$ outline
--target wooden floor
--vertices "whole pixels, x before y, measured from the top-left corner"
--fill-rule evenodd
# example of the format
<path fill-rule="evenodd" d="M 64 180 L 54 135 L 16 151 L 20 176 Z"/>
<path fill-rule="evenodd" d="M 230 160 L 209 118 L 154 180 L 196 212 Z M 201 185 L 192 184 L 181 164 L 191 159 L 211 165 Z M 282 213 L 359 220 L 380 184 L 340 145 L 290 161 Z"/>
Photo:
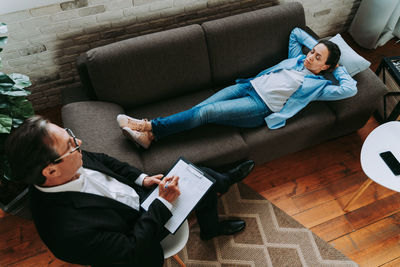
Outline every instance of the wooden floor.
<path fill-rule="evenodd" d="M 372 117 L 365 127 L 352 134 L 278 159 L 259 166 L 245 179 L 245 183 L 329 243 L 362 266 L 400 266 L 400 194 L 373 183 L 350 208 L 349 212 L 345 213 L 342 208 L 352 195 L 367 178 L 361 168 L 359 157 L 362 144 L 366 137 L 378 124 Z"/>
<path fill-rule="evenodd" d="M 244 182 L 339 250 L 362 266 L 378 266 L 391 267 L 400 266 L 400 194 L 373 183 L 351 208 L 347 213 L 343 212 L 342 207 L 360 185 L 367 179 L 360 166 L 359 157 L 362 144 L 366 137 L 378 124 L 372 117 L 365 127 L 354 133 L 296 153 L 291 154 L 256 167 L 248 178 Z M 19 267 L 30 266 L 79 266 L 64 263 L 53 256 L 41 241 L 32 222 L 0 211 L 0 266 L 15 266 Z M 345 39 L 361 54 L 372 62 L 371 69 L 376 70 L 382 56 L 392 56 L 400 54 L 399 46 L 393 39 L 384 47 L 373 50 L 360 49 L 345 34 Z M 53 121 L 60 124 L 60 107 L 38 112 L 47 116 Z"/>

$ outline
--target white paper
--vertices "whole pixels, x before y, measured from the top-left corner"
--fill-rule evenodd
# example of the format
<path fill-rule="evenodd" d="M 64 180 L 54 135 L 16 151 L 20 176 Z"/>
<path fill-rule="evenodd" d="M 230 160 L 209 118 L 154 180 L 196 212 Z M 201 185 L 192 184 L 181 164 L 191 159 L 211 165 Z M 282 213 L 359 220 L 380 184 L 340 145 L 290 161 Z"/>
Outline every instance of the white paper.
<path fill-rule="evenodd" d="M 212 186 L 212 182 L 193 166 L 180 159 L 177 163 L 165 177 L 177 176 L 179 177 L 178 186 L 180 190 L 180 195 L 173 204 L 172 213 L 172 217 L 168 220 L 164 226 L 173 234 L 186 218 L 208 189 Z M 143 209 L 147 210 L 153 201 L 159 194 L 158 188 L 153 191 L 141 205 Z"/>

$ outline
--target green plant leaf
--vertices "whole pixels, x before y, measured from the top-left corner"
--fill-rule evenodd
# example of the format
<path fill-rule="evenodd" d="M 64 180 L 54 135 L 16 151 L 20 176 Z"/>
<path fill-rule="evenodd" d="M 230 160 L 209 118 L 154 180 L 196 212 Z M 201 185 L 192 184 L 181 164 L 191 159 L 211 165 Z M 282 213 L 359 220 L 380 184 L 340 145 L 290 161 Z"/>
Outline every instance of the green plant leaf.
<path fill-rule="evenodd" d="M 24 102 L 24 98 L 22 97 L 5 96 L 4 96 L 10 103 L 11 105 L 15 106 L 19 105 L 23 100 Z"/>
<path fill-rule="evenodd" d="M 10 133 L 12 124 L 12 118 L 9 116 L 4 114 L 0 114 L 0 133 Z"/>
<path fill-rule="evenodd" d="M 13 118 L 13 123 L 14 121 L 14 120 L 23 119 L 25 119 L 31 117 L 34 113 L 33 108 L 31 102 L 25 99 L 24 99 L 17 105 L 11 106 L 10 111 Z M 15 121 L 15 123 L 19 124 L 18 123 L 18 121 Z M 14 123 L 12 124 L 15 125 Z"/>
<path fill-rule="evenodd" d="M 0 98 L 0 109 L 5 109 L 10 107 L 10 104 L 5 97 L 1 97 L 3 98 Z"/>
<path fill-rule="evenodd" d="M 5 74 L 0 72 L 0 95 L 15 96 L 27 96 L 31 94 L 31 92 L 27 90 L 22 89 L 31 85 L 31 83 L 29 79 L 30 78 L 25 75 L 15 73 L 8 75 Z"/>
<path fill-rule="evenodd" d="M 0 83 L 0 94 L 4 94 L 3 93 L 11 91 L 14 85 L 13 83 Z"/>
<path fill-rule="evenodd" d="M 0 23 L 0 34 L 4 34 L 7 33 L 8 30 L 6 24 L 4 23 Z"/>
<path fill-rule="evenodd" d="M 21 89 L 32 85 L 31 84 L 29 77 L 25 75 L 17 73 L 13 73 L 9 75 L 9 78 L 11 78 L 15 84 L 15 88 L 16 87 Z"/>
<path fill-rule="evenodd" d="M 15 129 L 16 128 L 21 125 L 24 121 L 25 120 L 14 118 L 12 120 L 12 125 Z"/>
<path fill-rule="evenodd" d="M 9 77 L 10 76 L 2 72 L 0 72 L 0 83 L 11 83 L 15 84 L 14 83 L 13 79 Z"/>
<path fill-rule="evenodd" d="M 0 46 L 5 46 L 7 43 L 7 39 L 9 39 L 5 36 L 1 36 L 3 37 L 0 37 Z"/>
<path fill-rule="evenodd" d="M 27 96 L 31 94 L 29 91 L 23 89 L 15 88 L 16 87 L 10 88 L 12 89 L 8 91 L 4 90 L 0 87 L 0 94 L 8 96 L 19 97 Z"/>
<path fill-rule="evenodd" d="M 0 179 L 9 179 L 11 175 L 9 166 L 4 155 L 4 141 L 10 132 L 12 128 L 16 128 L 23 123 L 24 119 L 31 117 L 34 113 L 32 105 L 25 97 L 32 93 L 29 90 L 23 89 L 31 85 L 31 83 L 28 76 L 16 73 L 8 75 L 4 73 L 0 72 L 0 153 Z M 8 37 L 4 35 L 9 31 L 5 23 L 0 23 L 0 52 L 3 52 L 3 46 L 7 44 Z M 0 59 L 0 69 L 2 66 L 1 57 Z"/>

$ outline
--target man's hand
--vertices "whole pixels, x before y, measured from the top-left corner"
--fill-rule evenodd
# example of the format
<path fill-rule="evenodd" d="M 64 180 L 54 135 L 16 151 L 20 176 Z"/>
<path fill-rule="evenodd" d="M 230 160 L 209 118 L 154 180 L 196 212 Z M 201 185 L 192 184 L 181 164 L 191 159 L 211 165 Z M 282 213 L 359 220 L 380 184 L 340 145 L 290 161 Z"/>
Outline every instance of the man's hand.
<path fill-rule="evenodd" d="M 162 174 L 156 174 L 158 175 L 150 176 L 146 176 L 143 180 L 142 184 L 143 186 L 148 188 L 149 187 L 153 186 L 155 184 L 160 184 L 160 181 L 163 176 Z"/>
<path fill-rule="evenodd" d="M 178 186 L 178 182 L 179 178 L 178 176 L 173 176 L 171 177 L 167 177 L 162 180 L 159 184 L 159 196 L 171 203 L 173 202 L 179 197 L 180 193 Z"/>

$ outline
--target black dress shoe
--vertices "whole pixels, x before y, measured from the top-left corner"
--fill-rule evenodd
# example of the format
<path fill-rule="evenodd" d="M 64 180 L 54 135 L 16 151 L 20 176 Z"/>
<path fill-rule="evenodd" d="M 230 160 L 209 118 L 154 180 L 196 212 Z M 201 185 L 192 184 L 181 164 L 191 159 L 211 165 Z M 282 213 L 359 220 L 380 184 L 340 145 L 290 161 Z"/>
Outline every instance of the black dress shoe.
<path fill-rule="evenodd" d="M 219 221 L 218 232 L 214 234 L 205 234 L 202 232 L 200 232 L 200 238 L 203 240 L 209 240 L 217 236 L 224 235 L 232 235 L 243 230 L 244 229 L 246 225 L 245 221 L 241 220 L 225 220 L 220 222 Z"/>
<path fill-rule="evenodd" d="M 233 184 L 241 181 L 246 177 L 247 177 L 250 172 L 251 172 L 255 165 L 255 162 L 252 160 L 248 160 L 240 164 L 236 167 L 230 170 L 229 170 L 227 174 L 230 176 L 232 183 Z"/>

